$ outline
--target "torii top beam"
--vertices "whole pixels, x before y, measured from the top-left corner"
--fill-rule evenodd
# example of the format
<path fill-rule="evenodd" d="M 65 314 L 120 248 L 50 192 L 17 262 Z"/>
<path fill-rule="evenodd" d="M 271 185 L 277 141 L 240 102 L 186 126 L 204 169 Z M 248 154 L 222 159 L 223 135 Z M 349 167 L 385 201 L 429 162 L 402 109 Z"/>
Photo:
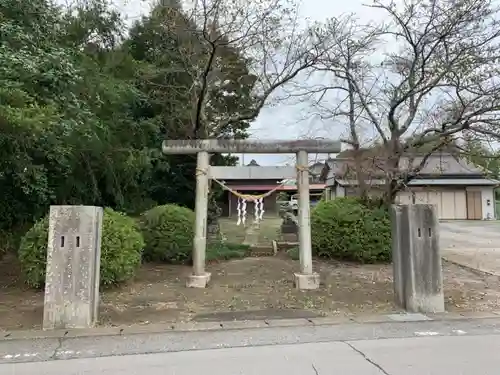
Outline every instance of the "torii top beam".
<path fill-rule="evenodd" d="M 296 153 L 300 151 L 306 151 L 310 153 L 337 153 L 341 151 L 341 142 L 329 140 L 245 140 L 223 139 L 205 139 L 201 140 L 167 140 L 163 141 L 162 148 L 163 153 L 168 154 L 193 154 L 204 151 L 211 153 L 262 153 L 269 154 L 274 153 L 278 154 L 289 153 Z"/>

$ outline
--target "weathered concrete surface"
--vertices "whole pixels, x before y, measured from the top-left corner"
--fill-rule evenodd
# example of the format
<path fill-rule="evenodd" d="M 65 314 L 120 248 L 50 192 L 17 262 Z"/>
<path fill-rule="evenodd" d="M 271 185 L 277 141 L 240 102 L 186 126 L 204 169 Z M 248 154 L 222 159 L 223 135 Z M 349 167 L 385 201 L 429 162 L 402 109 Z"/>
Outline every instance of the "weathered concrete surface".
<path fill-rule="evenodd" d="M 371 340 L 420 337 L 465 336 L 481 336 L 488 340 L 487 335 L 500 335 L 500 317 L 485 319 L 459 319 L 403 322 L 399 321 L 357 324 L 353 323 L 345 324 L 335 321 L 330 325 L 314 325 L 309 322 L 302 326 L 295 326 L 290 319 L 285 326 L 273 328 L 274 321 L 268 323 L 267 328 L 257 328 L 235 327 L 225 330 L 193 331 L 153 333 L 149 332 L 127 335 L 72 337 L 67 336 L 57 339 L 51 338 L 44 340 L 0 340 L 0 364 L 68 359 L 89 358 L 186 351 L 239 347 L 314 343 L 321 342 Z M 9 374 L 10 369 L 18 369 L 14 367 L 0 366 L 0 374 Z M 321 319 L 313 319 L 322 324 Z M 209 323 L 215 326 L 219 323 Z M 457 374 L 461 372 L 450 373 Z"/>
<path fill-rule="evenodd" d="M 368 359 L 384 370 L 384 374 L 399 375 L 478 375 L 491 375 L 498 374 L 500 363 L 496 348 L 500 347 L 500 335 L 493 336 L 465 337 L 429 337 L 417 339 L 401 339 L 352 342 L 353 347 L 360 352 Z"/>
<path fill-rule="evenodd" d="M 444 259 L 467 267 L 495 275 L 500 276 L 500 221 L 446 221 L 440 223 L 440 239 L 441 253 Z"/>
<path fill-rule="evenodd" d="M 500 358 L 497 354 L 500 343 L 500 335 L 480 336 L 457 336 L 450 337 L 398 338 L 399 339 L 311 343 L 292 345 L 284 345 L 188 351 L 169 353 L 130 355 L 116 357 L 77 359 L 70 361 L 54 361 L 39 363 L 24 363 L 0 365 L 1 374 L 32 375 L 54 375 L 111 374 L 190 375 L 198 373 L 212 373 L 221 375 L 248 374 L 273 375 L 319 375 L 342 374 L 365 375 L 478 375 L 497 375 L 500 364 Z"/>
<path fill-rule="evenodd" d="M 317 313 L 309 310 L 289 309 L 268 309 L 266 310 L 249 310 L 245 311 L 223 312 L 197 315 L 192 319 L 199 322 L 206 321 L 217 321 L 219 322 L 237 320 L 265 320 L 271 317 L 274 319 L 307 319 L 320 317 Z"/>
<path fill-rule="evenodd" d="M 0 363 L 19 362 L 35 362 L 51 360 L 59 347 L 61 346 L 62 338 L 40 338 L 42 339 L 37 339 L 4 341 L 0 342 Z M 4 375 L 4 373 L 0 364 L 0 373 Z"/>
<path fill-rule="evenodd" d="M 296 289 L 301 290 L 315 290 L 319 288 L 320 286 L 320 274 L 314 272 L 310 274 L 298 273 L 294 273 L 294 285 Z"/>
<path fill-rule="evenodd" d="M 361 354 L 351 348 L 348 343 L 328 343 L 293 345 L 222 349 L 218 350 L 196 351 L 163 354 L 102 358 L 95 360 L 60 361 L 44 363 L 39 367 L 35 364 L 4 365 L 5 369 L 1 373 L 21 375 L 59 375 L 82 374 L 83 368 L 86 374 L 139 374 L 146 373 L 152 375 L 168 374 L 177 375 L 190 375 L 202 372 L 223 375 L 248 374 L 277 375 L 352 374 L 375 375 L 384 375 L 382 371 L 363 358 Z"/>
<path fill-rule="evenodd" d="M 341 151 L 341 142 L 329 140 L 262 140 L 248 139 L 244 140 L 230 139 L 206 139 L 202 140 L 165 140 L 162 145 L 162 151 L 166 154 L 182 154 L 197 153 L 203 151 L 211 153 L 295 153 L 301 151 L 307 151 L 311 153 L 337 153 Z"/>
<path fill-rule="evenodd" d="M 295 167 L 283 166 L 211 166 L 209 169 L 209 177 L 221 180 L 260 180 L 275 179 L 278 181 L 285 179 L 292 179 L 296 178 L 296 171 Z"/>
<path fill-rule="evenodd" d="M 50 215 L 47 254 L 47 263 L 44 304 L 43 329 L 82 328 L 90 328 L 95 324 L 98 318 L 100 257 L 101 235 L 103 211 L 102 207 L 86 206 L 50 206 Z"/>
<path fill-rule="evenodd" d="M 297 183 L 299 196 L 298 199 L 299 206 L 298 211 L 298 228 L 300 273 L 294 274 L 295 285 L 297 289 L 310 290 L 319 288 L 320 281 L 319 274 L 313 273 L 312 258 L 312 245 L 311 226 L 310 209 L 309 172 L 307 168 L 308 162 L 308 153 L 305 151 L 299 151 L 297 154 Z"/>
<path fill-rule="evenodd" d="M 210 274 L 205 271 L 207 235 L 207 230 L 209 191 L 209 179 L 207 173 L 210 163 L 210 155 L 204 151 L 198 153 L 197 158 L 196 190 L 195 205 L 195 232 L 192 259 L 193 257 L 193 275 L 187 279 L 187 287 L 205 288 L 210 280 Z"/>
<path fill-rule="evenodd" d="M 438 222 L 435 208 L 431 205 L 417 205 L 395 205 L 391 207 L 393 265 L 394 269 L 394 290 L 397 303 L 403 308 L 411 312 L 444 312 L 444 304 L 443 281 L 439 241 Z"/>

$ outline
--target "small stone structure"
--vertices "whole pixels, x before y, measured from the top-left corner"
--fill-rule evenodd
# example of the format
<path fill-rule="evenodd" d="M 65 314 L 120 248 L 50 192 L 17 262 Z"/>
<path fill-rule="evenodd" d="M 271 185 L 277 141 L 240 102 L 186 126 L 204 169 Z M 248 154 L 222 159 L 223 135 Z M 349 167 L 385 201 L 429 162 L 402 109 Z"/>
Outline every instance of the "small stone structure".
<path fill-rule="evenodd" d="M 340 152 L 340 142 L 327 140 L 301 140 L 295 141 L 273 140 L 260 141 L 254 140 L 214 139 L 208 139 L 204 140 L 164 140 L 162 149 L 165 154 L 197 154 L 197 178 L 195 211 L 196 215 L 196 223 L 193 256 L 193 273 L 188 280 L 187 287 L 206 287 L 210 279 L 210 274 L 205 269 L 207 226 L 208 191 L 210 178 L 223 179 L 236 173 L 250 176 L 252 169 L 260 167 L 210 167 L 210 153 L 271 153 L 286 154 L 293 153 L 297 155 L 297 164 L 295 170 L 290 171 L 290 167 L 273 167 L 282 169 L 283 178 L 287 178 L 290 172 L 296 175 L 299 194 L 299 210 L 298 214 L 299 234 L 300 272 L 294 274 L 296 288 L 301 289 L 318 289 L 320 282 L 318 273 L 313 273 L 310 224 L 310 211 L 308 153 L 335 153 Z"/>
<path fill-rule="evenodd" d="M 298 220 L 296 216 L 292 213 L 288 212 L 284 214 L 283 219 L 281 226 L 281 233 L 285 234 L 286 233 L 298 234 Z"/>
<path fill-rule="evenodd" d="M 297 242 L 298 240 L 299 225 L 297 216 L 294 214 L 291 208 L 283 212 L 282 217 L 282 223 L 280 228 L 281 234 L 281 239 L 286 242 Z"/>
<path fill-rule="evenodd" d="M 406 310 L 412 312 L 445 312 L 444 304 L 442 266 L 441 257 L 439 249 L 439 235 L 438 228 L 439 224 L 434 206 L 418 204 L 414 205 L 393 205 L 391 209 L 393 252 L 394 282 L 394 290 L 397 303 Z"/>
<path fill-rule="evenodd" d="M 102 225 L 103 211 L 101 207 L 87 206 L 50 206 L 50 215 L 48 241 L 43 323 L 43 329 L 90 328 L 97 322 L 98 316 L 101 231 Z"/>
<path fill-rule="evenodd" d="M 220 225 L 218 221 L 218 218 L 214 218 L 211 223 L 207 223 L 207 237 L 211 240 L 219 240 L 221 236 L 220 227 Z"/>

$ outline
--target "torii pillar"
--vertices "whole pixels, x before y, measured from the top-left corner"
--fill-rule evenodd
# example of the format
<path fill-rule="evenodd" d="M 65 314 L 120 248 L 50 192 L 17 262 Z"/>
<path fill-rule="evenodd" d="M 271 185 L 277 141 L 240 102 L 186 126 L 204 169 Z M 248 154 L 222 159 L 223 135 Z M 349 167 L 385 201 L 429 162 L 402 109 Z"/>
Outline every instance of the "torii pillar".
<path fill-rule="evenodd" d="M 309 184 L 308 153 L 339 153 L 341 145 L 339 141 L 321 140 L 303 140 L 297 141 L 275 140 L 267 140 L 263 141 L 249 140 L 205 139 L 207 140 L 167 140 L 163 142 L 162 151 L 166 154 L 197 154 L 197 178 L 195 211 L 196 215 L 195 232 L 193 255 L 193 273 L 187 281 L 187 287 L 205 288 L 210 280 L 210 274 L 205 269 L 208 199 L 209 181 L 210 177 L 220 178 L 211 171 L 209 159 L 211 153 L 227 153 L 296 154 L 297 158 L 296 172 L 299 196 L 299 240 L 300 272 L 294 275 L 295 287 L 302 290 L 319 289 L 320 281 L 319 274 L 313 272 L 312 259 Z"/>

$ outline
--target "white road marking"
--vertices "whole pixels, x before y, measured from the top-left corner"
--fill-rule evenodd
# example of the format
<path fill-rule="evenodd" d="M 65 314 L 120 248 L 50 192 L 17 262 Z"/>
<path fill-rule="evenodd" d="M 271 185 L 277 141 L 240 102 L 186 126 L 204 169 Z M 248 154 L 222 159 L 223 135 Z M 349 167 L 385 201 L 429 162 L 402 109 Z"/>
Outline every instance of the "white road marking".
<path fill-rule="evenodd" d="M 415 335 L 418 336 L 435 336 L 440 334 L 439 332 L 429 331 L 425 331 L 421 332 L 415 332 Z"/>
<path fill-rule="evenodd" d="M 33 357 L 35 357 L 39 355 L 39 353 L 26 353 L 22 354 L 20 353 L 17 353 L 13 354 L 8 354 L 3 356 L 3 359 L 16 359 L 22 357 L 28 358 Z"/>

